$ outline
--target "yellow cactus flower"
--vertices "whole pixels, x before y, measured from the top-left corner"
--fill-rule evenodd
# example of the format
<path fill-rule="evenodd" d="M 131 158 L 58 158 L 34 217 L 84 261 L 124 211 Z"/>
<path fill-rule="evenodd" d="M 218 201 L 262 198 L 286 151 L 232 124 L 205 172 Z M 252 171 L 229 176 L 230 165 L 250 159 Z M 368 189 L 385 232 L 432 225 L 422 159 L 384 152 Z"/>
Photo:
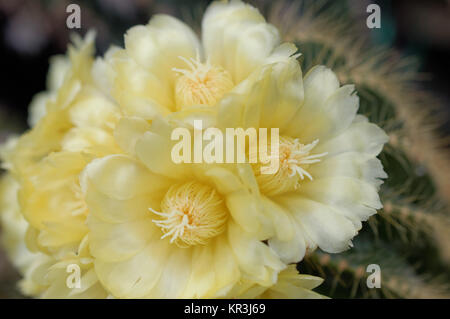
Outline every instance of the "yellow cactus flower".
<path fill-rule="evenodd" d="M 20 194 L 20 202 L 23 215 L 37 233 L 31 240 L 43 251 L 54 250 L 66 246 L 77 247 L 80 241 L 88 232 L 85 222 L 88 211 L 82 194 L 78 176 L 91 159 L 91 157 L 76 152 L 56 152 L 47 156 L 36 165 L 34 170 L 22 178 Z"/>
<path fill-rule="evenodd" d="M 212 3 L 203 17 L 201 41 L 185 23 L 165 15 L 157 15 L 147 25 L 130 28 L 125 37 L 125 49 L 112 47 L 103 58 L 93 58 L 93 35 L 88 34 L 84 41 L 76 40 L 67 57 L 55 59 L 48 81 L 48 91 L 36 99 L 30 108 L 31 130 L 9 144 L 2 152 L 4 167 L 9 170 L 1 190 L 2 223 L 12 232 L 5 232 L 11 258 L 22 270 L 24 277 L 21 286 L 25 294 L 47 298 L 321 298 L 312 290 L 322 282 L 320 278 L 299 274 L 293 264 L 301 261 L 307 250 L 320 249 L 334 254 L 347 249 L 365 220 L 381 207 L 378 191 L 385 174 L 377 157 L 388 137 L 382 130 L 357 113 L 359 101 L 352 85 L 341 86 L 333 71 L 321 66 L 313 68 L 303 77 L 294 44 L 281 44 L 277 29 L 267 23 L 256 9 L 239 1 Z M 172 157 L 175 144 L 172 134 L 177 127 L 193 132 L 196 120 L 202 120 L 205 126 L 222 132 L 229 128 L 280 129 L 276 157 L 279 167 L 274 174 L 263 174 L 264 161 L 245 163 L 176 162 Z M 67 268 L 73 265 L 81 270 L 81 286 L 73 288 L 67 285 Z M 260 158 L 261 149 L 247 148 L 246 158 Z"/>
<path fill-rule="evenodd" d="M 53 69 L 59 66 L 60 70 L 53 70 L 49 78 L 49 87 L 49 91 L 45 92 L 49 97 L 44 100 L 45 111 L 34 111 L 38 114 L 31 122 L 36 122 L 32 129 L 20 137 L 14 149 L 6 154 L 5 161 L 11 165 L 11 170 L 19 174 L 25 174 L 33 170 L 40 161 L 52 152 L 65 151 L 77 152 L 86 150 L 97 155 L 118 151 L 111 134 L 120 115 L 120 111 L 112 100 L 101 91 L 92 76 L 94 33 L 88 33 L 84 41 L 76 37 L 74 39 L 75 46 L 69 46 L 68 62 L 54 64 Z M 63 74 L 55 74 L 59 72 Z"/>
<path fill-rule="evenodd" d="M 188 26 L 175 18 L 165 15 L 155 15 L 147 25 L 135 26 L 128 30 L 125 36 L 125 49 L 115 48 L 109 51 L 104 60 L 100 60 L 96 64 L 99 69 L 108 69 L 109 79 L 104 81 L 105 85 L 128 116 L 138 116 L 145 119 L 152 119 L 155 115 L 168 113 L 187 109 L 208 111 L 208 108 L 238 91 L 242 85 L 248 85 L 250 75 L 259 72 L 260 68 L 278 61 L 293 59 L 297 48 L 292 44 L 281 44 L 279 33 L 275 27 L 267 23 L 257 9 L 240 1 L 213 2 L 205 12 L 202 23 L 202 36 L 201 41 Z"/>
<path fill-rule="evenodd" d="M 262 242 L 264 233 L 260 237 L 250 236 L 235 222 L 234 216 L 250 210 L 259 210 L 259 204 L 253 195 L 256 185 L 248 184 L 247 177 L 251 175 L 251 169 L 236 165 L 231 169 L 209 164 L 175 164 L 171 159 L 171 150 L 174 144 L 170 136 L 175 125 L 160 118 L 154 119 L 151 126 L 143 119 L 125 119 L 119 123 L 116 135 L 120 141 L 125 131 L 130 145 L 134 145 L 134 155 L 111 155 L 91 161 L 82 174 L 81 185 L 89 212 L 88 221 L 91 254 L 94 258 L 95 269 L 100 281 L 112 295 L 121 298 L 171 298 L 182 297 L 195 298 L 224 296 L 242 277 L 266 287 L 273 285 L 276 281 L 277 275 L 285 266 L 271 248 Z"/>
<path fill-rule="evenodd" d="M 275 174 L 262 174 L 260 156 L 256 163 L 249 164 L 253 167 L 254 180 L 258 185 L 265 214 L 258 213 L 238 220 L 241 226 L 251 233 L 257 224 L 273 225 L 272 234 L 268 243 L 286 263 L 298 262 L 302 259 L 307 249 L 312 250 L 318 247 L 327 252 L 334 253 L 340 252 L 351 246 L 351 240 L 362 227 L 362 222 L 382 207 L 378 194 L 379 187 L 382 183 L 381 178 L 387 177 L 377 156 L 388 139 L 383 130 L 374 124 L 369 123 L 364 116 L 356 114 L 359 106 L 359 100 L 353 85 L 346 85 L 341 87 L 336 76 L 331 70 L 320 65 L 311 69 L 303 79 L 304 97 L 301 101 L 287 100 L 284 95 L 279 94 L 279 85 L 263 78 L 245 89 L 231 101 L 224 101 L 219 105 L 218 120 L 220 127 L 229 127 L 278 128 L 280 133 L 278 149 L 279 168 Z M 283 73 L 289 72 L 289 67 L 286 63 Z M 250 218 L 258 222 L 249 223 Z"/>
<path fill-rule="evenodd" d="M 36 242 L 30 242 L 34 235 L 32 228 L 30 233 L 29 223 L 22 215 L 17 195 L 20 185 L 11 174 L 5 174 L 0 181 L 0 222 L 2 229 L 1 240 L 10 261 L 19 271 L 23 278 L 19 282 L 20 289 L 24 295 L 45 298 L 103 298 L 110 296 L 99 282 L 93 268 L 93 260 L 89 253 L 88 246 L 88 236 L 84 236 L 79 242 L 75 250 L 66 252 L 55 256 L 36 251 Z M 79 286 L 71 287 L 67 285 L 69 274 L 68 270 L 75 269 L 70 267 L 76 267 L 79 272 Z"/>
<path fill-rule="evenodd" d="M 53 66 L 52 72 L 49 76 L 49 96 L 44 100 L 45 112 L 39 111 L 37 117 L 32 120 L 35 124 L 32 129 L 17 139 L 16 143 L 3 152 L 5 164 L 21 183 L 19 194 L 21 212 L 30 224 L 30 231 L 35 234 L 31 244 L 46 252 L 66 248 L 75 249 L 88 230 L 85 224 L 87 210 L 80 191 L 79 175 L 89 161 L 98 156 L 121 152 L 113 137 L 113 131 L 121 113 L 114 101 L 103 93 L 93 78 L 92 72 L 93 64 L 93 34 L 89 33 L 84 41 L 75 37 L 75 46 L 69 48 L 69 56 Z"/>

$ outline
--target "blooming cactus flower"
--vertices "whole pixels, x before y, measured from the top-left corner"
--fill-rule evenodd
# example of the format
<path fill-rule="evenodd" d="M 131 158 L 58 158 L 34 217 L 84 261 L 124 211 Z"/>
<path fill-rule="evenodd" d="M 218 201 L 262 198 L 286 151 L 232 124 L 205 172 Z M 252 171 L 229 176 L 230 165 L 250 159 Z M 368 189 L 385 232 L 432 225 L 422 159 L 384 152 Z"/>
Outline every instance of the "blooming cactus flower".
<path fill-rule="evenodd" d="M 205 111 L 210 107 L 216 105 L 220 100 L 238 89 L 241 84 L 249 81 L 248 77 L 262 67 L 276 61 L 290 59 L 296 51 L 295 46 L 287 43 L 281 44 L 279 33 L 272 25 L 268 24 L 256 8 L 238 1 L 230 2 L 214 2 L 208 8 L 203 16 L 201 41 L 191 29 L 181 21 L 166 15 L 155 15 L 147 26 L 139 25 L 128 30 L 125 36 L 125 49 L 111 49 L 103 61 L 98 61 L 99 68 L 109 69 L 109 77 L 106 86 L 128 116 L 138 116 L 150 120 L 157 114 L 167 114 L 171 112 L 194 108 Z"/>
<path fill-rule="evenodd" d="M 252 173 L 248 168 L 242 171 L 239 166 L 233 167 L 235 171 L 209 164 L 175 164 L 171 159 L 171 150 L 174 143 L 170 138 L 173 127 L 164 119 L 155 119 L 150 127 L 144 120 L 136 120 L 123 124 L 131 126 L 127 131 L 140 126 L 144 134 L 134 137 L 136 158 L 128 155 L 111 155 L 92 161 L 83 172 L 81 182 L 86 202 L 90 212 L 88 219 L 91 252 L 95 259 L 96 272 L 102 282 L 116 297 L 191 297 L 222 297 L 242 278 L 247 278 L 255 283 L 268 287 L 275 284 L 277 273 L 286 267 L 271 249 L 260 240 L 266 239 L 249 235 L 234 222 L 233 215 L 245 213 L 248 208 L 257 209 L 259 203 L 255 201 L 251 186 L 246 184 L 246 176 Z"/>
<path fill-rule="evenodd" d="M 385 175 L 376 157 L 386 140 L 384 132 L 356 113 L 359 104 L 352 85 L 341 87 L 335 75 L 325 67 L 315 67 L 303 79 L 294 44 L 281 43 L 278 31 L 266 21 L 256 9 L 239 1 L 212 3 L 203 17 L 201 41 L 186 24 L 170 16 L 157 15 L 145 26 L 132 27 L 125 36 L 125 48 L 112 47 L 103 58 L 93 59 L 93 36 L 89 33 L 84 41 L 77 40 L 68 57 L 55 60 L 49 78 L 49 91 L 35 99 L 31 107 L 31 130 L 9 145 L 2 154 L 4 164 L 17 184 L 18 198 L 2 202 L 2 212 L 14 206 L 23 217 L 17 227 L 11 214 L 4 214 L 3 223 L 18 234 L 9 256 L 26 256 L 20 264 L 25 277 L 21 285 L 25 293 L 39 297 L 124 298 L 226 297 L 231 298 L 316 298 L 321 296 L 311 291 L 321 283 L 321 278 L 299 274 L 291 263 L 299 262 L 307 250 L 319 248 L 334 253 L 346 249 L 364 221 L 381 206 L 377 193 L 380 181 Z M 176 163 L 171 156 L 174 145 L 171 134 L 178 126 L 193 132 L 195 120 L 203 120 L 206 127 L 229 128 L 280 128 L 279 168 L 274 174 L 261 174 L 262 163 Z M 82 287 L 71 288 L 66 285 L 65 267 L 73 264 L 80 266 Z M 31 252 L 16 254 L 17 249 L 24 249 L 24 240 Z"/>
<path fill-rule="evenodd" d="M 251 216 L 251 211 L 237 221 L 250 233 L 258 223 L 250 223 L 249 220 L 259 220 L 261 224 L 273 225 L 273 234 L 268 243 L 286 263 L 297 262 L 302 259 L 307 249 L 314 250 L 317 246 L 326 252 L 335 253 L 343 251 L 351 245 L 351 240 L 362 227 L 361 221 L 365 221 L 382 206 L 378 194 L 381 178 L 387 177 L 380 162 L 376 157 L 381 151 L 388 138 L 382 129 L 368 121 L 364 116 L 356 114 L 359 106 L 359 101 L 353 85 L 340 86 L 338 79 L 332 71 L 322 66 L 318 66 L 311 69 L 303 79 L 304 97 L 301 101 L 286 101 L 278 92 L 279 86 L 264 79 L 257 81 L 231 102 L 225 101 L 219 105 L 220 109 L 218 119 L 220 127 L 250 127 L 279 128 L 279 170 L 274 174 L 261 174 L 261 162 L 252 163 L 255 180 L 259 187 L 262 202 L 268 214 L 256 213 Z"/>
<path fill-rule="evenodd" d="M 5 164 L 17 177 L 21 185 L 19 192 L 22 213 L 31 225 L 30 238 L 34 238 L 35 245 L 40 246 L 45 250 L 57 250 L 63 247 L 77 247 L 80 241 L 88 232 L 85 222 L 87 211 L 80 190 L 78 175 L 92 158 L 120 151 L 114 140 L 112 133 L 120 113 L 114 102 L 110 101 L 95 84 L 91 75 L 93 59 L 93 34 L 88 34 L 84 42 L 77 38 L 75 47 L 70 48 L 67 60 L 61 71 L 65 74 L 57 76 L 64 78 L 59 88 L 46 97 L 45 110 L 33 114 L 41 114 L 32 120 L 37 123 L 31 130 L 17 139 L 14 146 L 4 151 Z M 37 104 L 32 104 L 33 109 Z"/>

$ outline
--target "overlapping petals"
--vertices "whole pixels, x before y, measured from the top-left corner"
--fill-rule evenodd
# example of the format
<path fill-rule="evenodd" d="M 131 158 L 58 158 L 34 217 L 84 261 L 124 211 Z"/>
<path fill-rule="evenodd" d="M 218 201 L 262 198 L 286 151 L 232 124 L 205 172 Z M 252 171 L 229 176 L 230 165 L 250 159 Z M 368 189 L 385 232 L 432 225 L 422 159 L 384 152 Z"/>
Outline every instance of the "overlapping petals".
<path fill-rule="evenodd" d="M 37 97 L 30 108 L 31 130 L 10 142 L 1 151 L 3 167 L 9 171 L 1 186 L 1 214 L 9 254 L 24 276 L 20 286 L 25 294 L 47 298 L 322 298 L 312 290 L 322 282 L 320 278 L 299 274 L 294 265 L 309 251 L 319 248 L 332 254 L 346 250 L 364 222 L 381 207 L 378 191 L 385 174 L 377 157 L 388 137 L 382 130 L 357 113 L 359 102 L 353 85 L 341 86 L 335 74 L 323 66 L 314 67 L 303 77 L 294 44 L 281 43 L 279 32 L 254 8 L 239 1 L 212 3 L 205 12 L 200 38 L 185 23 L 166 15 L 157 15 L 146 25 L 135 26 L 126 32 L 124 48 L 111 47 L 103 58 L 93 58 L 93 34 L 88 34 L 84 41 L 76 39 L 67 56 L 54 59 L 48 81 L 48 90 Z M 180 163 L 172 157 L 176 144 L 171 135 L 181 127 L 189 133 L 189 153 L 195 153 L 194 130 L 197 121 L 202 121 L 203 127 L 223 132 L 228 128 L 279 129 L 279 169 L 273 174 L 262 174 L 262 162 L 250 163 L 208 162 Z M 81 287 L 69 288 L 66 281 L 68 266 L 77 265 L 81 272 Z M 246 159 L 255 150 L 248 147 Z"/>
<path fill-rule="evenodd" d="M 334 73 L 329 69 L 319 66 L 310 70 L 303 79 L 304 93 L 297 93 L 296 98 L 275 100 L 278 96 L 289 97 L 289 94 L 280 95 L 276 83 L 256 81 L 255 87 L 264 86 L 262 101 L 267 101 L 271 108 L 260 102 L 255 94 L 255 99 L 245 99 L 248 95 L 241 94 L 242 104 L 238 107 L 233 103 L 221 103 L 219 113 L 219 121 L 223 127 L 233 127 L 237 126 L 252 127 L 278 128 L 281 136 L 280 149 L 280 169 L 275 175 L 261 175 L 258 169 L 254 170 L 262 196 L 266 214 L 262 214 L 271 220 L 267 223 L 273 226 L 273 235 L 268 242 L 286 262 L 297 262 L 302 259 L 306 251 L 319 247 L 325 251 L 333 253 L 341 252 L 351 246 L 351 240 L 362 227 L 362 223 L 382 207 L 378 194 L 381 179 L 387 177 L 377 156 L 388 139 L 386 134 L 377 126 L 368 122 L 366 118 L 356 114 L 359 106 L 359 100 L 352 85 L 341 86 Z M 281 68 L 286 75 L 283 79 L 289 79 L 288 75 L 293 74 L 286 62 Z M 300 91 L 302 87 L 293 85 L 294 76 L 289 83 Z"/>
<path fill-rule="evenodd" d="M 91 162 L 83 174 L 82 184 L 89 209 L 88 225 L 90 229 L 91 252 L 95 258 L 95 269 L 103 285 L 116 296 L 129 298 L 136 297 L 170 298 L 181 297 L 222 297 L 242 278 L 247 278 L 266 287 L 275 284 L 278 272 L 285 266 L 268 246 L 248 234 L 235 223 L 233 216 L 242 208 L 237 205 L 226 205 L 226 223 L 224 231 L 207 239 L 204 244 L 181 247 L 172 242 L 170 237 L 164 237 L 164 232 L 155 221 L 159 216 L 154 212 L 161 212 L 163 199 L 172 187 L 188 183 L 193 183 L 210 188 L 226 203 L 237 200 L 247 207 L 251 203 L 257 205 L 253 196 L 239 178 L 223 168 L 216 166 L 186 164 L 177 166 L 170 159 L 171 146 L 173 142 L 167 134 L 171 132 L 170 124 L 158 118 L 143 135 L 134 138 L 136 158 L 125 155 L 111 155 Z M 125 120 L 119 126 L 121 131 L 133 131 L 133 121 Z M 215 177 L 225 174 L 225 181 Z M 197 188 L 192 186 L 190 191 L 196 192 Z M 207 204 L 208 197 L 202 204 Z M 194 228 L 192 236 L 196 236 Z M 234 178 L 233 182 L 227 181 Z"/>
<path fill-rule="evenodd" d="M 296 51 L 295 46 L 288 44 L 280 44 L 280 37 L 276 28 L 266 22 L 263 16 L 253 7 L 238 1 L 213 3 L 206 11 L 203 19 L 201 41 L 188 25 L 172 17 L 165 15 L 157 15 L 146 25 L 136 26 L 128 30 L 125 36 L 125 49 L 111 49 L 102 60 L 98 61 L 98 65 L 109 70 L 108 85 L 112 95 L 116 99 L 126 115 L 150 119 L 159 114 L 167 114 L 185 108 L 203 109 L 208 106 L 213 106 L 234 92 L 243 81 L 250 81 L 251 74 L 260 72 L 262 67 L 278 61 L 289 59 Z M 176 89 L 177 83 L 183 76 L 184 72 L 195 74 L 208 74 L 201 81 L 208 87 L 207 81 L 216 82 L 216 87 L 204 92 L 195 92 L 191 103 L 183 104 L 187 99 L 182 97 L 191 93 Z M 206 99 L 199 98 L 203 95 L 210 97 Z"/>

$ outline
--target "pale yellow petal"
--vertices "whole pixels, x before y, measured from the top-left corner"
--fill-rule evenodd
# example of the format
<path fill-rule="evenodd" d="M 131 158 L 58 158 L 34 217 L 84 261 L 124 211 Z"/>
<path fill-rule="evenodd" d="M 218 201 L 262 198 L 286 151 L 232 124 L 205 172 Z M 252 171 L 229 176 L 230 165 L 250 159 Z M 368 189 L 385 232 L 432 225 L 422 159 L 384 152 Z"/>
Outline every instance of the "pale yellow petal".
<path fill-rule="evenodd" d="M 189 164 L 179 163 L 181 164 L 176 164 L 172 158 L 171 153 L 174 143 L 166 136 L 159 135 L 153 132 L 147 132 L 136 142 L 136 154 L 140 161 L 146 165 L 151 172 L 176 179 L 185 177 L 191 174 Z"/>
<path fill-rule="evenodd" d="M 183 298 L 200 298 L 207 295 L 216 279 L 216 273 L 212 271 L 211 267 L 214 263 L 214 254 L 213 245 L 208 245 L 200 246 L 198 245 L 194 247 L 193 246 L 192 251 L 191 266 L 192 268 L 189 281 L 184 292 Z"/>
<path fill-rule="evenodd" d="M 269 246 L 251 236 L 239 226 L 230 221 L 229 226 L 228 238 L 232 250 L 240 266 L 242 273 L 248 278 L 259 284 L 268 286 L 272 284 L 276 281 L 278 273 L 286 266 Z"/>
<path fill-rule="evenodd" d="M 33 97 L 28 110 L 29 114 L 28 119 L 28 123 L 30 127 L 34 127 L 38 122 L 38 121 L 46 115 L 47 109 L 46 111 L 47 104 L 50 99 L 54 98 L 54 94 L 50 92 L 44 91 L 46 92 L 41 92 L 33 96 Z"/>
<path fill-rule="evenodd" d="M 303 103 L 297 112 L 292 118 L 292 120 L 286 128 L 285 133 L 287 135 L 296 137 L 301 135 L 304 128 L 308 126 L 312 119 L 316 118 L 318 113 L 320 113 L 325 105 L 325 101 L 339 88 L 339 82 L 335 74 L 329 69 L 323 66 L 316 66 L 309 70 L 305 76 L 303 84 L 304 86 L 304 101 Z M 318 124 L 322 125 L 324 124 L 320 123 Z"/>
<path fill-rule="evenodd" d="M 114 134 L 115 139 L 119 146 L 130 155 L 135 155 L 135 146 L 138 140 L 145 132 L 149 130 L 150 124 L 146 121 L 140 118 L 136 117 L 125 117 L 120 119 L 115 129 Z"/>
<path fill-rule="evenodd" d="M 350 126 L 354 119 L 359 106 L 359 99 L 355 92 L 355 89 L 353 85 L 347 85 L 338 89 L 325 100 L 322 105 L 316 105 L 317 110 L 315 114 L 308 118 L 308 122 L 303 126 L 301 132 L 298 136 L 303 143 L 309 143 L 317 139 L 322 140 L 338 135 Z"/>
<path fill-rule="evenodd" d="M 303 231 L 324 251 L 332 253 L 338 253 L 348 248 L 351 244 L 351 240 L 357 233 L 357 232 L 352 222 L 340 214 L 331 206 L 296 196 L 285 195 L 278 198 L 278 202 L 288 209 L 301 226 Z"/>
<path fill-rule="evenodd" d="M 97 91 L 84 90 L 78 95 L 69 111 L 69 116 L 73 125 L 77 127 L 92 127 L 101 128 L 105 130 L 111 129 L 114 127 L 120 116 L 120 111 L 117 105 L 112 101 L 103 96 Z"/>
<path fill-rule="evenodd" d="M 86 173 L 90 182 L 101 192 L 115 199 L 126 200 L 138 195 L 151 193 L 153 191 L 157 191 L 168 186 L 167 180 L 163 177 L 153 174 L 140 163 L 124 155 L 111 155 L 92 161 L 86 168 Z"/>
<path fill-rule="evenodd" d="M 146 119 L 151 119 L 158 114 L 168 114 L 171 110 L 175 110 L 173 91 L 173 87 L 167 79 L 164 81 L 165 77 L 161 78 L 154 74 L 145 70 L 131 58 L 113 57 L 110 62 L 115 73 L 114 74 L 111 94 L 119 104 L 125 115 L 132 116 L 137 116 Z M 127 52 L 123 50 L 117 53 Z"/>
<path fill-rule="evenodd" d="M 111 133 L 99 128 L 93 127 L 74 127 L 67 132 L 61 141 L 61 147 L 63 151 L 76 152 L 87 152 L 98 156 L 102 156 L 107 154 L 119 152 L 117 145 Z"/>
<path fill-rule="evenodd" d="M 195 34 L 187 25 L 173 17 L 166 15 L 155 15 L 151 20 L 147 26 L 136 26 L 128 30 L 125 36 L 125 46 L 127 51 L 137 63 L 161 79 L 170 79 L 172 82 L 176 74 L 172 69 L 185 67 L 185 63 L 178 56 L 182 56 L 185 58 L 195 57 L 199 49 L 199 43 Z"/>
<path fill-rule="evenodd" d="M 98 191 L 92 184 L 86 184 L 85 189 L 85 199 L 91 214 L 95 214 L 96 217 L 106 222 L 114 223 L 118 223 L 131 221 L 141 219 L 149 214 L 148 207 L 158 207 L 164 194 L 163 192 L 160 192 L 144 194 L 125 200 L 120 200 L 112 198 Z"/>
<path fill-rule="evenodd" d="M 218 126 L 224 128 L 229 127 L 260 128 L 279 128 L 282 133 L 284 129 L 299 109 L 303 100 L 302 72 L 294 56 L 283 61 L 268 65 L 256 71 L 247 79 L 238 86 L 220 102 L 219 107 Z M 270 131 L 267 132 L 268 136 L 270 136 Z"/>
<path fill-rule="evenodd" d="M 244 79 L 257 67 L 263 64 L 280 42 L 280 37 L 276 28 L 271 25 L 266 23 L 264 17 L 259 13 L 257 9 L 240 1 L 232 1 L 230 2 L 215 2 L 208 7 L 203 18 L 202 27 L 202 40 L 205 50 L 206 57 L 214 64 L 220 65 L 230 72 L 235 83 L 239 83 Z"/>
<path fill-rule="evenodd" d="M 383 182 L 380 179 L 388 177 L 384 170 L 381 161 L 371 155 L 354 152 L 347 152 L 331 156 L 325 156 L 320 162 L 316 163 L 309 168 L 308 167 L 308 172 L 316 179 L 339 176 L 344 177 L 349 177 L 362 180 L 373 185 L 379 185 Z"/>
<path fill-rule="evenodd" d="M 263 198 L 266 211 L 275 230 L 275 235 L 268 240 L 269 246 L 279 255 L 282 261 L 288 264 L 291 263 L 297 263 L 304 257 L 306 250 L 306 244 L 304 236 L 300 227 L 291 213 L 273 201 L 266 197 Z"/>
<path fill-rule="evenodd" d="M 51 91 L 55 91 L 61 87 L 63 83 L 65 78 L 70 71 L 71 64 L 67 56 L 61 55 L 54 55 L 49 60 L 49 68 L 46 83 L 47 88 Z"/>
<path fill-rule="evenodd" d="M 172 299 L 176 298 L 180 298 L 188 282 L 191 271 L 191 261 L 192 255 L 190 249 L 172 249 L 170 255 L 164 264 L 164 268 L 159 280 L 150 293 L 145 297 L 150 298 L 168 298 Z"/>
<path fill-rule="evenodd" d="M 163 241 L 152 241 L 147 247 L 129 259 L 121 262 L 105 262 L 99 259 L 95 259 L 95 270 L 100 281 L 106 289 L 110 291 L 115 297 L 122 298 L 143 298 L 149 295 L 154 286 L 158 281 L 164 269 L 170 250 L 167 243 Z"/>
<path fill-rule="evenodd" d="M 211 291 L 215 297 L 220 297 L 224 296 L 239 279 L 241 274 L 239 268 L 238 261 L 233 257 L 233 252 L 227 239 L 225 235 L 217 237 L 214 243 L 214 257 L 212 266 L 214 267 L 215 275 L 215 280 L 214 287 Z"/>
<path fill-rule="evenodd" d="M 358 230 L 361 226 L 360 221 L 365 221 L 372 215 L 376 213 L 376 209 L 382 208 L 378 192 L 378 187 L 363 181 L 347 177 L 327 177 L 304 183 L 301 188 L 300 195 L 333 207 L 341 214 L 347 217 L 354 222 Z"/>
<path fill-rule="evenodd" d="M 135 255 L 144 249 L 152 238 L 158 238 L 159 233 L 149 217 L 120 223 L 113 223 L 105 222 L 95 217 L 95 213 L 91 213 L 88 218 L 87 222 L 90 230 L 90 251 L 93 256 L 105 262 L 116 262 L 128 259 Z"/>
<path fill-rule="evenodd" d="M 384 145 L 389 139 L 385 132 L 381 128 L 374 124 L 369 122 L 362 116 L 357 116 L 354 121 L 347 130 L 338 135 L 322 141 L 318 144 L 314 150 L 318 153 L 327 152 L 327 157 L 346 152 L 354 152 L 365 153 L 374 156 L 378 155 L 381 151 Z"/>

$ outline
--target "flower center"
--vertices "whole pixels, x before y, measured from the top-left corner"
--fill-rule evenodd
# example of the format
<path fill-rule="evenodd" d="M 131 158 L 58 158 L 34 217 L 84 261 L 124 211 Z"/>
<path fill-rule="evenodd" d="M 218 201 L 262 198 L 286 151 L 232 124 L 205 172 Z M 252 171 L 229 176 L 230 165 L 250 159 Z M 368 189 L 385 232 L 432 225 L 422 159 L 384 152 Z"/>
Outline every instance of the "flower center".
<path fill-rule="evenodd" d="M 315 154 L 310 154 L 314 147 L 318 144 L 319 140 L 316 140 L 309 144 L 301 144 L 298 139 L 284 136 L 280 136 L 279 141 L 279 170 L 274 174 L 261 174 L 260 169 L 262 163 L 257 163 L 252 165 L 257 180 L 262 193 L 269 195 L 274 195 L 297 189 L 300 184 L 300 181 L 305 179 L 306 177 L 313 181 L 313 177 L 308 173 L 307 168 L 312 164 L 319 162 L 327 153 Z M 268 154 L 270 154 L 270 148 L 271 144 L 269 141 L 268 148 Z"/>
<path fill-rule="evenodd" d="M 209 61 L 201 63 L 198 56 L 196 60 L 192 58 L 189 60 L 183 57 L 179 57 L 189 65 L 189 69 L 182 69 L 174 68 L 172 69 L 180 75 L 176 81 L 175 86 L 175 100 L 177 110 L 194 105 L 204 105 L 213 106 L 223 95 L 231 90 L 234 86 L 234 84 L 230 73 L 221 67 L 217 66 L 212 66 Z"/>
<path fill-rule="evenodd" d="M 187 247 L 192 245 L 205 244 L 209 239 L 222 233 L 225 229 L 228 212 L 224 202 L 219 194 L 212 187 L 195 182 L 190 182 L 178 185 L 174 185 L 168 190 L 161 203 L 161 213 L 151 208 L 148 209 L 161 218 L 152 221 L 163 230 L 162 239 L 170 236 L 170 243 L 174 243 L 181 247 Z"/>

